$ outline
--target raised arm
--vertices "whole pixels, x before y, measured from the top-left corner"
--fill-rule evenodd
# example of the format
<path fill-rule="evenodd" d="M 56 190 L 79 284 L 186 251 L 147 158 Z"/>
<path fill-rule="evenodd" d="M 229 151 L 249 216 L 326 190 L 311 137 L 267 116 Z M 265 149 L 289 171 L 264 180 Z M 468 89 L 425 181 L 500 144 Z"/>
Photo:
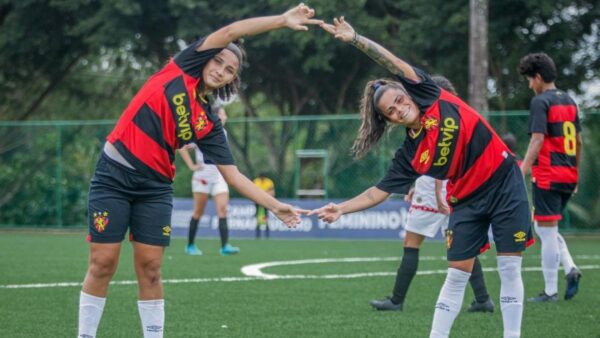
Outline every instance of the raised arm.
<path fill-rule="evenodd" d="M 333 19 L 334 25 L 323 23 L 320 26 L 325 30 L 341 41 L 351 44 L 366 54 L 372 59 L 385 68 L 393 74 L 398 75 L 417 82 L 421 81 L 410 64 L 399 58 L 377 43 L 365 37 L 358 34 L 350 24 L 346 22 L 343 16 L 342 17 Z"/>
<path fill-rule="evenodd" d="M 305 31 L 309 29 L 306 25 L 322 24 L 322 20 L 312 19 L 315 14 L 315 10 L 301 3 L 297 6 L 280 15 L 251 18 L 238 21 L 221 28 L 208 36 L 202 45 L 198 47 L 198 51 L 214 48 L 222 48 L 234 41 L 245 36 L 251 36 L 277 29 L 284 28 L 288 28 L 299 31 Z"/>
<path fill-rule="evenodd" d="M 324 221 L 330 223 L 334 222 L 344 214 L 360 211 L 374 206 L 386 200 L 390 194 L 375 187 L 371 187 L 355 197 L 347 201 L 345 201 L 339 204 L 330 203 L 319 209 L 312 210 L 308 215 L 317 215 Z"/>

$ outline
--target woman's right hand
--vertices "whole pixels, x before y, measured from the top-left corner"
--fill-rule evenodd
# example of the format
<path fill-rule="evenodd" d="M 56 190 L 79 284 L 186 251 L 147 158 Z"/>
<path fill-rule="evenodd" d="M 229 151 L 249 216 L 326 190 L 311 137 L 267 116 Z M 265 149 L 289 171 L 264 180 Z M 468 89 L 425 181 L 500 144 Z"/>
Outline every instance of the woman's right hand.
<path fill-rule="evenodd" d="M 356 33 L 354 29 L 350 24 L 346 22 L 343 16 L 342 17 L 333 19 L 334 25 L 323 23 L 319 26 L 331 34 L 336 38 L 344 42 L 350 42 L 354 40 L 356 36 Z"/>

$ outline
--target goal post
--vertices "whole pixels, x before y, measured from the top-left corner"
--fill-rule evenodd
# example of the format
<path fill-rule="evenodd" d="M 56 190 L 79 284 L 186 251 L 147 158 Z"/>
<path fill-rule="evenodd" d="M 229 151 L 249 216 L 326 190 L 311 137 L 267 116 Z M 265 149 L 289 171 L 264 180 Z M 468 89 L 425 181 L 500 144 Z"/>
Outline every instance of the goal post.
<path fill-rule="evenodd" d="M 296 197 L 302 199 L 307 199 L 311 198 L 315 199 L 328 198 L 328 193 L 327 188 L 329 159 L 327 150 L 323 149 L 300 149 L 295 151 L 295 162 L 294 175 L 295 193 Z"/>

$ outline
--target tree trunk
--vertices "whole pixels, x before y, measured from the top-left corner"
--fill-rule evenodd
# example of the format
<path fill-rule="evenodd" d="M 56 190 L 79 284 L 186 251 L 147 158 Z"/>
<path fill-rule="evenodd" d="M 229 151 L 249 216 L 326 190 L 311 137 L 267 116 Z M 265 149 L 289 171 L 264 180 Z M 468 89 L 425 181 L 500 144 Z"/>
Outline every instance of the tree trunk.
<path fill-rule="evenodd" d="M 488 0 L 470 0 L 469 64 L 469 102 L 472 107 L 485 116 L 486 116 L 488 111 L 487 94 L 488 60 Z"/>

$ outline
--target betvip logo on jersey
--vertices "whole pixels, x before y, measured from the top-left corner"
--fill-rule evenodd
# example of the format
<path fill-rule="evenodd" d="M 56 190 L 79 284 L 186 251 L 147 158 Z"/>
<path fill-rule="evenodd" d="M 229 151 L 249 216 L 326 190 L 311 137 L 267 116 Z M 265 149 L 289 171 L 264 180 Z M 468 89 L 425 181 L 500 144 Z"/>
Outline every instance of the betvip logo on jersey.
<path fill-rule="evenodd" d="M 108 214 L 107 210 L 102 212 L 94 212 L 93 215 L 93 224 L 95 229 L 100 233 L 102 233 L 106 228 L 109 222 Z"/>

